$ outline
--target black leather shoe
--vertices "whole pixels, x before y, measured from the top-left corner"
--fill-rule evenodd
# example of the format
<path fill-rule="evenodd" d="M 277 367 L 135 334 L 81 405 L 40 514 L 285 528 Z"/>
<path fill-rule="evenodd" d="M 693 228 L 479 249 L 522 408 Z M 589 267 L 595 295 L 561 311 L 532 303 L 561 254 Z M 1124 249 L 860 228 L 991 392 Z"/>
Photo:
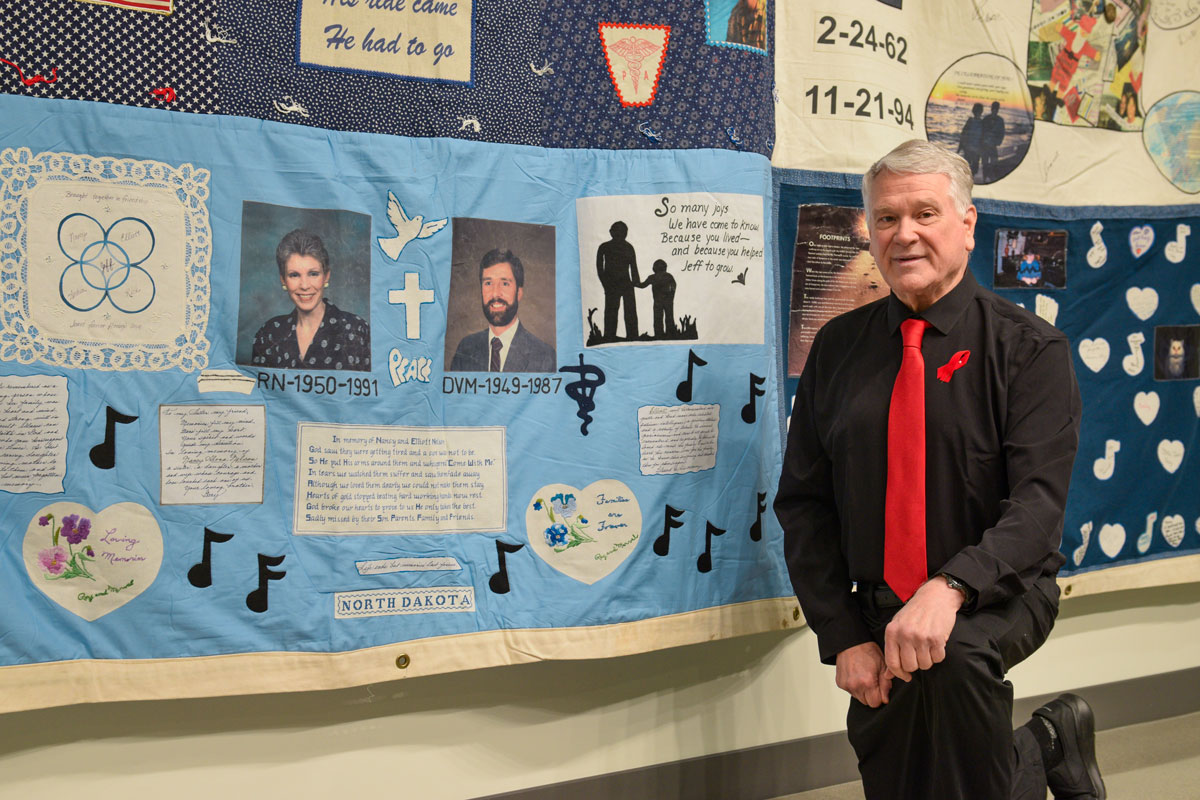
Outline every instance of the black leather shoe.
<path fill-rule="evenodd" d="M 1049 721 L 1057 731 L 1063 752 L 1063 760 L 1059 765 L 1047 772 L 1048 786 L 1057 800 L 1105 800 L 1106 791 L 1095 756 L 1095 726 L 1093 713 L 1086 700 L 1074 694 L 1066 693 L 1034 711 L 1033 715 Z"/>

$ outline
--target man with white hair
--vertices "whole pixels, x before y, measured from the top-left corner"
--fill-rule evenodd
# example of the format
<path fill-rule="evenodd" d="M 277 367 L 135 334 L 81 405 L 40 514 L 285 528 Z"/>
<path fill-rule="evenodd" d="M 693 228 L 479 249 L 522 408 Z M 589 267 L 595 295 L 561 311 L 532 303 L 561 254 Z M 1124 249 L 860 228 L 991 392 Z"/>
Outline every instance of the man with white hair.
<path fill-rule="evenodd" d="M 1057 798 L 1105 798 L 1105 790 L 1094 755 L 1094 719 L 1083 698 L 1066 694 L 1037 710 L 1027 725 L 1011 730 L 1013 691 L 1004 674 L 1045 642 L 1058 611 L 1056 573 L 1065 560 L 1059 551 L 1068 486 L 1078 440 L 1081 406 L 1067 338 L 1043 320 L 979 286 L 968 267 L 976 223 L 970 167 L 963 158 L 929 142 L 915 140 L 902 144 L 870 168 L 862 184 L 873 256 L 892 294 L 832 320 L 818 332 L 800 379 L 775 509 L 784 530 L 788 572 L 824 662 L 836 666 L 836 684 L 852 696 L 846 724 L 868 798 L 1001 800 L 1045 797 L 1047 784 Z"/>

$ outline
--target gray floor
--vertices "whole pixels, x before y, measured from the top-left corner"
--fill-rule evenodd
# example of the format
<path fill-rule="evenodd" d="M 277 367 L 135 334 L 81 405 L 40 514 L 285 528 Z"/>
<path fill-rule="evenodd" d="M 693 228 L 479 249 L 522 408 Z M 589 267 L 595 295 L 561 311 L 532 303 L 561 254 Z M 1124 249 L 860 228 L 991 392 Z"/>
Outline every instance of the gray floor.
<path fill-rule="evenodd" d="M 1108 791 L 1109 800 L 1194 800 L 1200 796 L 1200 712 L 1102 731 L 1097 736 L 1097 755 Z M 785 796 L 776 800 L 863 800 L 862 788 L 856 783 L 849 783 Z"/>

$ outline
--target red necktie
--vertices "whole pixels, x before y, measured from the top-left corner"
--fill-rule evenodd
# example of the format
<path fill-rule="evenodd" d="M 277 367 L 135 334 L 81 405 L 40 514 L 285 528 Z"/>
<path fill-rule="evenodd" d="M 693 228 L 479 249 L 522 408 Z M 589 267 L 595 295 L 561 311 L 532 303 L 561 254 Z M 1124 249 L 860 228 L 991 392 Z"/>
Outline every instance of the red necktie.
<path fill-rule="evenodd" d="M 929 322 L 911 317 L 901 324 L 902 359 L 892 392 L 888 423 L 888 456 L 885 513 L 884 580 L 902 601 L 907 601 L 927 577 L 926 548 L 926 466 L 924 360 L 921 351 L 922 338 Z"/>

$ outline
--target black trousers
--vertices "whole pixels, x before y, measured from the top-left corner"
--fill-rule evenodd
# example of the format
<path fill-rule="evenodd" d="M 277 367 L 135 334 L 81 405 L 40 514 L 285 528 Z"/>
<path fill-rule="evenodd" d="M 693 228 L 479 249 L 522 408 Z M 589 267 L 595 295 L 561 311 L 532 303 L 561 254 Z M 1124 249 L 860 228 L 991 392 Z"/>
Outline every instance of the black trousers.
<path fill-rule="evenodd" d="M 857 756 L 867 800 L 976 800 L 1045 799 L 1047 786 L 1039 746 L 1026 728 L 1012 729 L 1013 690 L 1005 675 L 1008 669 L 1026 658 L 1046 640 L 1057 615 L 1059 590 L 1053 577 L 1043 577 L 1025 594 L 1006 603 L 958 615 L 942 661 L 928 670 L 915 671 L 911 683 L 893 679 L 889 703 L 875 710 L 851 698 L 847 719 L 848 736 Z M 900 607 L 880 608 L 870 591 L 859 593 L 865 619 L 882 648 L 885 627 Z"/>
<path fill-rule="evenodd" d="M 638 337 L 638 326 L 635 288 L 632 283 L 611 289 L 605 287 L 604 330 L 604 337 L 611 340 L 617 336 L 618 313 L 620 304 L 624 304 L 624 317 L 626 338 L 632 340 Z"/>

